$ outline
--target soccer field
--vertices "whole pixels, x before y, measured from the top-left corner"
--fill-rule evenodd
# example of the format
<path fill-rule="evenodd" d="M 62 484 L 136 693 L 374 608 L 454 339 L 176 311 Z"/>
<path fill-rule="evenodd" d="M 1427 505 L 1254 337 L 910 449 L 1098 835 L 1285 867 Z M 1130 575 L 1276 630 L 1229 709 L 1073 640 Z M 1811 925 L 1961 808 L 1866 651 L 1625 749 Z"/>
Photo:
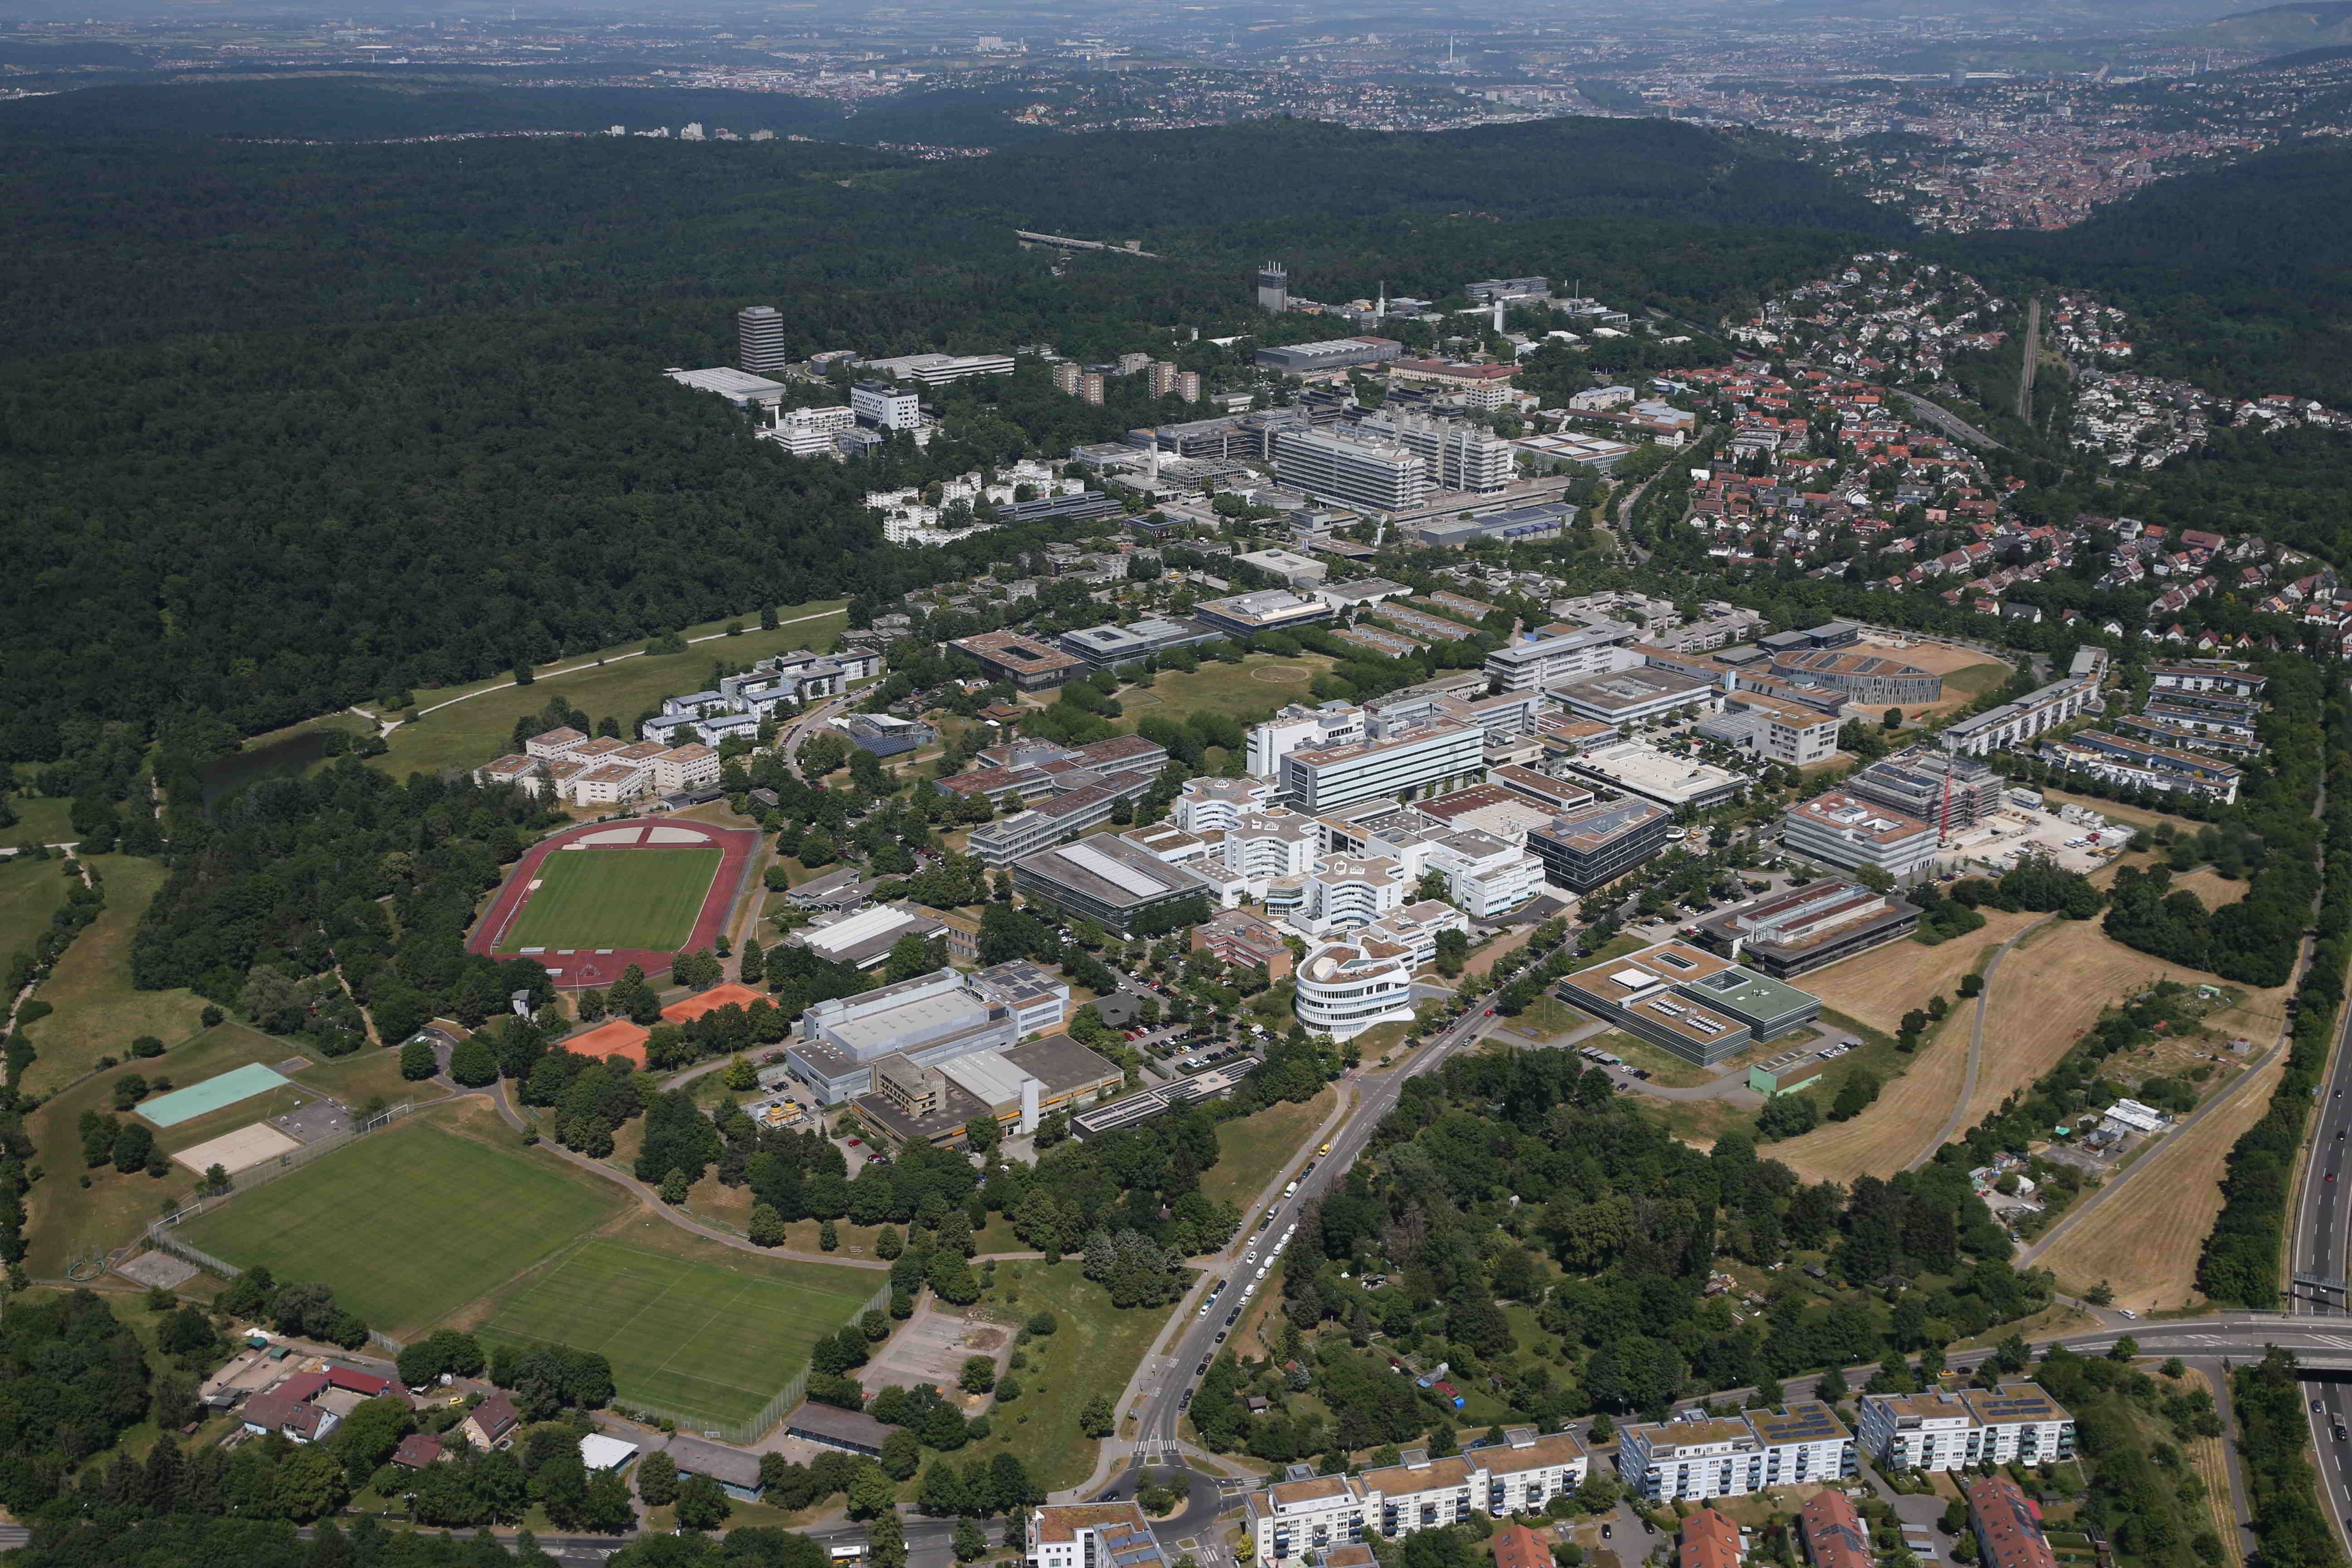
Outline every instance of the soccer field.
<path fill-rule="evenodd" d="M 837 1331 L 887 1281 L 885 1274 L 740 1255 L 740 1260 L 709 1261 L 669 1256 L 611 1241 L 590 1238 L 503 1299 L 489 1321 L 476 1331 L 486 1342 L 554 1343 L 603 1353 L 612 1364 L 619 1404 L 640 1404 L 719 1425 L 755 1416 L 803 1365 L 816 1339 Z"/>
<path fill-rule="evenodd" d="M 410 1338 L 607 1220 L 621 1206 L 622 1197 L 522 1153 L 492 1148 L 417 1119 L 365 1138 L 247 1193 L 181 1227 L 189 1242 L 239 1266 L 266 1265 L 279 1280 L 320 1280 L 333 1287 L 340 1303 L 394 1337 Z"/>
<path fill-rule="evenodd" d="M 499 952 L 513 952 L 530 948 L 675 951 L 687 942 L 721 860 L 721 850 L 707 847 L 634 847 L 616 849 L 560 850 L 546 857 L 539 868 L 540 881 L 497 944 Z"/>

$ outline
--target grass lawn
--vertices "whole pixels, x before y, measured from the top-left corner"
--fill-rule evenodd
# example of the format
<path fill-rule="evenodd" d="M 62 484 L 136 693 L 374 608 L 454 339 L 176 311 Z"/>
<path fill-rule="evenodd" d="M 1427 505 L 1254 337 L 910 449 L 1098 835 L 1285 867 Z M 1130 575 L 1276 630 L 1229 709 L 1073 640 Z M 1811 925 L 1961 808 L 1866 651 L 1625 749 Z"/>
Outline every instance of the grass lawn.
<path fill-rule="evenodd" d="M 50 1093 L 90 1069 L 104 1054 L 129 1060 L 131 1039 L 150 1035 L 174 1047 L 197 1030 L 205 1001 L 185 988 L 145 992 L 132 987 L 129 949 L 138 925 L 163 882 L 167 870 L 159 861 L 126 856 L 92 857 L 89 864 L 104 888 L 108 905 L 100 916 L 79 935 L 38 994 L 57 1010 L 26 1031 L 39 1054 L 25 1074 L 24 1088 L 37 1094 Z M 48 862 L 37 868 L 56 879 L 57 862 Z M 16 951 L 0 934 L 0 952 Z M 157 1066 L 174 1061 L 169 1054 Z"/>
<path fill-rule="evenodd" d="M 1137 720 L 1150 714 L 1180 722 L 1195 710 L 1228 715 L 1246 724 L 1261 721 L 1289 702 L 1307 700 L 1312 679 L 1333 668 L 1333 660 L 1319 655 L 1306 655 L 1293 659 L 1253 653 L 1235 665 L 1204 660 L 1195 672 L 1160 672 L 1150 689 L 1126 689 L 1118 696 L 1125 712 L 1119 727 L 1131 731 Z"/>
<path fill-rule="evenodd" d="M 2011 679 L 2014 671 L 2003 663 L 1989 662 L 1970 665 L 1943 675 L 1942 681 L 1947 696 L 1956 691 L 1974 699 L 1996 689 Z"/>
<path fill-rule="evenodd" d="M 604 1354 L 613 1364 L 618 1402 L 719 1424 L 754 1417 L 803 1364 L 815 1341 L 845 1324 L 888 1279 L 884 1273 L 778 1260 L 713 1246 L 706 1257 L 635 1245 L 645 1226 L 635 1226 L 627 1241 L 593 1237 L 578 1243 L 504 1293 L 478 1332 L 488 1342 L 560 1343 Z M 648 1218 L 651 1226 L 675 1231 L 666 1221 Z"/>
<path fill-rule="evenodd" d="M 828 600 L 779 609 L 780 624 L 813 615 L 821 617 L 761 632 L 756 613 L 742 617 L 750 627 L 738 637 L 692 644 L 680 655 L 645 656 L 642 641 L 605 651 L 608 663 L 597 667 L 594 655 L 568 658 L 545 668 L 531 686 L 515 688 L 505 674 L 457 687 L 414 693 L 419 710 L 472 693 L 481 693 L 399 727 L 388 738 L 389 752 L 373 763 L 394 774 L 474 767 L 509 752 L 516 720 L 541 711 L 557 693 L 597 720 L 611 716 L 624 725 L 667 696 L 704 689 L 713 659 L 736 664 L 803 647 L 828 651 L 847 623 L 840 600 Z M 687 629 L 688 638 L 721 631 L 724 622 Z"/>
<path fill-rule="evenodd" d="M 1201 1175 L 1202 1194 L 1212 1199 L 1231 1201 L 1245 1209 L 1247 1205 L 1286 1163 L 1311 1156 L 1313 1146 L 1307 1141 L 1334 1106 L 1334 1091 L 1327 1087 L 1306 1103 L 1282 1102 L 1244 1118 L 1221 1122 L 1217 1130 L 1220 1154 L 1217 1163 Z"/>
<path fill-rule="evenodd" d="M 19 819 L 14 826 L 0 830 L 0 837 L 11 845 L 67 843 L 78 838 L 70 821 L 70 800 L 65 797 L 11 795 L 9 803 Z"/>
<path fill-rule="evenodd" d="M 356 1106 L 377 1095 L 391 1104 L 442 1098 L 446 1090 L 431 1080 L 413 1081 L 401 1078 L 398 1047 L 363 1048 L 348 1056 L 326 1061 L 289 1075 L 295 1081 L 349 1106 Z"/>
<path fill-rule="evenodd" d="M 1610 1030 L 1584 1040 L 1579 1048 L 1591 1048 L 1617 1055 L 1630 1066 L 1648 1069 L 1654 1081 L 1668 1087 L 1691 1088 L 1711 1082 L 1728 1069 L 1725 1065 L 1711 1068 L 1697 1067 L 1653 1044 L 1621 1030 Z"/>
<path fill-rule="evenodd" d="M 355 1142 L 244 1194 L 184 1227 L 192 1243 L 239 1265 L 265 1264 L 281 1279 L 320 1279 L 333 1286 L 341 1303 L 385 1331 L 407 1339 L 491 1291 L 526 1267 L 608 1220 L 624 1203 L 617 1190 L 518 1146 L 502 1149 L 465 1137 L 430 1120 L 416 1119 Z"/>
<path fill-rule="evenodd" d="M 1517 1015 L 1500 1020 L 1504 1027 L 1532 1039 L 1548 1040 L 1566 1034 L 1594 1020 L 1589 1016 L 1563 1003 L 1547 993 L 1539 995 L 1535 1002 Z"/>
<path fill-rule="evenodd" d="M 557 850 L 540 864 L 540 881 L 500 939 L 499 952 L 512 952 L 537 947 L 559 949 L 647 949 L 674 952 L 687 942 L 723 858 L 716 847 L 632 847 L 621 850 Z"/>
<path fill-rule="evenodd" d="M 1084 1279 L 1077 1259 L 1051 1266 L 1037 1260 L 1000 1264 L 981 1305 L 1016 1326 L 1042 1306 L 1054 1311 L 1060 1323 L 1055 1334 L 1034 1340 L 1025 1348 L 1031 1364 L 1018 1374 L 1024 1388 L 1021 1399 L 992 1412 L 992 1436 L 961 1450 L 960 1462 L 1008 1450 L 1020 1458 L 1039 1488 L 1049 1490 L 1070 1487 L 1091 1472 L 1097 1447 L 1078 1432 L 1077 1415 L 1097 1393 L 1117 1400 L 1172 1308 L 1118 1310 L 1102 1287 Z"/>
<path fill-rule="evenodd" d="M 1587 957 L 1576 960 L 1569 972 L 1573 973 L 1602 964 L 1626 953 L 1637 951 L 1651 944 L 1642 937 L 1628 933 L 1614 937 Z"/>
<path fill-rule="evenodd" d="M 0 861 L 0 959 L 30 951 L 51 926 L 51 914 L 64 904 L 68 884 L 62 871 L 64 862 L 57 858 Z"/>
<path fill-rule="evenodd" d="M 84 1109 L 111 1112 L 113 1082 L 125 1071 L 137 1070 L 152 1081 L 160 1072 L 182 1087 L 249 1063 L 273 1064 L 299 1054 L 291 1045 L 234 1024 L 224 1024 L 172 1050 L 163 1058 L 93 1077 L 58 1094 L 31 1115 L 29 1129 L 46 1173 L 28 1194 L 26 1270 L 39 1278 L 60 1278 L 70 1259 L 97 1248 L 124 1246 L 136 1239 L 146 1222 L 189 1195 L 194 1185 L 194 1174 L 178 1167 L 161 1181 L 141 1173 L 121 1173 L 109 1163 L 87 1172 L 90 1184 L 84 1188 L 77 1124 Z M 158 1137 L 163 1145 L 210 1118 L 200 1118 Z"/>

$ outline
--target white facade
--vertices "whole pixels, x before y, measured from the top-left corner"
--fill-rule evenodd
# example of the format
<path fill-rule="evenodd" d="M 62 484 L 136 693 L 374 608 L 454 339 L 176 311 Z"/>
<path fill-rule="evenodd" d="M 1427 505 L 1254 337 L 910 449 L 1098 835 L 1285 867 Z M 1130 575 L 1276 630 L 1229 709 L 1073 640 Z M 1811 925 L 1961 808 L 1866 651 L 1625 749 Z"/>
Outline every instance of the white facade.
<path fill-rule="evenodd" d="M 1860 1405 L 1861 1446 L 1881 1468 L 1916 1468 L 1931 1471 L 1953 1471 L 1978 1464 L 2042 1464 L 2074 1457 L 2074 1423 L 2070 1414 L 2035 1384 L 2012 1384 L 1990 1390 L 1939 1391 L 1915 1395 L 1864 1395 Z"/>
<path fill-rule="evenodd" d="M 1985 713 L 1952 723 L 1938 737 L 1947 751 L 1982 757 L 1997 750 L 2014 749 L 2021 742 L 2098 709 L 2098 683 L 2095 679 L 2069 679 L 2047 685 L 2014 702 L 2003 704 Z"/>
<path fill-rule="evenodd" d="M 1253 898 L 1264 899 L 1265 883 L 1277 879 L 1301 876 L 1314 869 L 1319 836 L 1311 821 L 1290 811 L 1278 809 L 1240 816 L 1225 834 L 1222 847 L 1223 864 L 1233 873 L 1251 885 Z"/>
<path fill-rule="evenodd" d="M 1331 701 L 1312 709 L 1296 703 L 1288 706 L 1248 731 L 1246 765 L 1250 773 L 1269 780 L 1278 775 L 1283 759 L 1297 749 L 1320 749 L 1360 742 L 1369 736 L 1368 717 L 1363 708 Z"/>
<path fill-rule="evenodd" d="M 919 397 L 915 392 L 900 390 L 886 383 L 861 383 L 851 387 L 851 409 L 858 422 L 886 430 L 913 430 L 920 426 Z"/>
<path fill-rule="evenodd" d="M 1244 815 L 1265 810 L 1275 790 L 1270 777 L 1259 776 L 1235 779 L 1204 776 L 1188 780 L 1171 806 L 1171 820 L 1183 831 L 1196 835 L 1215 831 L 1229 831 Z M 1257 743 L 1255 730 L 1250 739 L 1254 749 Z"/>
<path fill-rule="evenodd" d="M 1393 944 L 1370 938 L 1328 943 L 1312 949 L 1295 973 L 1295 1013 L 1306 1029 L 1343 1041 L 1385 1023 L 1413 1020 L 1412 966 L 1406 952 Z"/>
<path fill-rule="evenodd" d="M 1363 1542 L 1372 1531 L 1392 1537 L 1457 1521 L 1475 1512 L 1496 1516 L 1540 1511 L 1550 1500 L 1578 1489 L 1588 1476 L 1589 1460 L 1580 1442 L 1568 1433 L 1539 1437 L 1533 1427 L 1511 1427 L 1503 1445 L 1436 1460 L 1416 1450 L 1407 1452 L 1404 1463 L 1349 1477 L 1334 1476 L 1280 1482 L 1248 1496 L 1246 1516 L 1260 1563 L 1274 1563 Z"/>
<path fill-rule="evenodd" d="M 1368 924 L 1393 911 L 1404 902 L 1409 885 L 1402 864 L 1387 857 L 1331 857 L 1301 879 L 1299 906 L 1290 917 L 1291 923 L 1311 935 Z"/>
<path fill-rule="evenodd" d="M 649 792 L 653 786 L 651 769 L 640 763 L 609 763 L 584 771 L 570 781 L 569 797 L 576 805 L 588 806 L 623 803 Z"/>
<path fill-rule="evenodd" d="M 1274 443 L 1276 481 L 1317 499 L 1378 510 L 1407 510 L 1423 504 L 1427 488 L 1422 458 L 1403 446 L 1311 429 L 1286 429 L 1278 433 Z"/>
<path fill-rule="evenodd" d="M 1028 1521 L 1025 1559 L 1030 1568 L 1165 1568 L 1166 1562 L 1139 1506 L 1131 1502 L 1049 1505 L 1032 1510 Z"/>
<path fill-rule="evenodd" d="M 1793 805 L 1782 816 L 1781 838 L 1788 850 L 1849 869 L 1875 865 L 1900 879 L 1931 864 L 1937 852 L 1936 831 L 1928 825 L 1897 812 L 1837 791 Z"/>
<path fill-rule="evenodd" d="M 720 764 L 717 751 L 698 742 L 668 749 L 650 759 L 654 787 L 663 795 L 717 786 L 720 776 Z"/>
<path fill-rule="evenodd" d="M 1365 420 L 1361 428 L 1410 451 L 1422 460 L 1423 476 L 1433 489 L 1492 494 L 1506 489 L 1516 477 L 1516 447 L 1478 425 L 1417 413 L 1382 411 Z M 1496 385 L 1490 392 L 1506 395 L 1505 389 Z M 1501 395 L 1493 400 L 1499 406 Z"/>
<path fill-rule="evenodd" d="M 1629 1425 L 1621 1428 L 1617 1465 L 1622 1478 L 1644 1500 L 1701 1500 L 1746 1495 L 1770 1487 L 1836 1480 L 1855 1472 L 1855 1446 L 1853 1437 L 1827 1405 L 1818 1402 L 1791 1403 L 1784 1415 L 1759 1410 L 1731 1417 Z"/>
<path fill-rule="evenodd" d="M 1302 810 L 1313 815 L 1381 796 L 1399 797 L 1448 781 L 1484 777 L 1484 731 L 1475 726 L 1440 723 L 1401 730 L 1384 738 L 1333 747 L 1295 751 L 1282 759 L 1279 775 L 1285 795 Z"/>
<path fill-rule="evenodd" d="M 1640 629 L 1630 623 L 1611 621 L 1596 624 L 1578 632 L 1548 637 L 1530 634 L 1489 654 L 1485 668 L 1489 677 L 1498 679 L 1505 692 L 1529 691 L 1555 682 L 1633 667 L 1642 662 L 1640 656 L 1621 651 L 1640 637 Z"/>

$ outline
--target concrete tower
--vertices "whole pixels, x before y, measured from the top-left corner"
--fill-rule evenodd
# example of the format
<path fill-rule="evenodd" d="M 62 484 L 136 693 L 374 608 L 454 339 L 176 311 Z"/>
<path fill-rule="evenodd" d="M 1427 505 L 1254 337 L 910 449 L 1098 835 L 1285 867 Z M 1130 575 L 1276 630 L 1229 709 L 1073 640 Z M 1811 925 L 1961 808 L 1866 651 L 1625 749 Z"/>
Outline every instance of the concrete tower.
<path fill-rule="evenodd" d="M 1269 260 L 1263 264 L 1255 275 L 1257 303 L 1261 310 L 1276 313 L 1286 312 L 1289 301 L 1286 268 L 1277 261 Z"/>
<path fill-rule="evenodd" d="M 788 363 L 781 313 L 772 306 L 761 305 L 746 307 L 738 312 L 739 367 L 748 374 L 772 377 L 781 373 Z"/>

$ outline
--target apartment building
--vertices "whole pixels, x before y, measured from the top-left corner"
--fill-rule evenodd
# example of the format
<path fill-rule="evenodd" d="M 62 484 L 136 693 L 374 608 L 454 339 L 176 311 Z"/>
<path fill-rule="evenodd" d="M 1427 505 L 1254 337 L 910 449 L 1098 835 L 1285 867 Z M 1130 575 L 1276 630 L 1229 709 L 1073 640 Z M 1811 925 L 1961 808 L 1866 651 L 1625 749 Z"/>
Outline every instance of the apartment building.
<path fill-rule="evenodd" d="M 1781 819 L 1782 845 L 1791 852 L 1851 870 L 1874 865 L 1900 880 L 1914 876 L 1931 865 L 1937 851 L 1937 832 L 1929 824 L 1838 790 L 1790 805 Z"/>
<path fill-rule="evenodd" d="M 2222 661 L 2188 660 L 2158 662 L 2150 668 L 2152 689 L 2158 692 L 2189 692 L 2222 694 L 2259 701 L 2267 687 L 2267 677 L 2244 667 Z"/>
<path fill-rule="evenodd" d="M 1543 636 L 1531 633 L 1490 653 L 1485 664 L 1486 673 L 1506 691 L 1517 692 L 1545 688 L 1553 684 L 1630 667 L 1640 662 L 1628 649 L 1640 635 L 1640 628 L 1624 622 L 1604 621 L 1574 632 Z"/>
<path fill-rule="evenodd" d="M 1139 1507 L 1133 1502 L 1049 1505 L 1033 1509 L 1029 1515 L 1025 1560 L 1030 1568 L 1166 1568 L 1166 1561 Z"/>
<path fill-rule="evenodd" d="M 2098 709 L 2098 689 L 2095 680 L 2070 679 L 2047 685 L 2013 702 L 2005 703 L 1984 713 L 1955 722 L 1941 732 L 1940 742 L 1945 750 L 1979 758 L 1998 750 L 2012 750 L 2046 731 Z"/>
<path fill-rule="evenodd" d="M 2162 792 L 2203 794 L 2224 804 L 2234 804 L 2243 776 L 2236 766 L 2184 749 L 2147 743 L 2107 731 L 2084 731 L 2069 737 L 2043 742 L 2039 749 L 2043 758 L 2065 768 L 2086 773 L 2114 782 Z"/>
<path fill-rule="evenodd" d="M 1314 1477 L 1304 1465 L 1293 1466 L 1291 1477 L 1248 1496 L 1245 1516 L 1260 1561 L 1278 1562 L 1362 1544 L 1372 1532 L 1392 1537 L 1455 1522 L 1477 1512 L 1500 1517 L 1515 1512 L 1538 1512 L 1553 1498 L 1573 1490 L 1587 1478 L 1589 1459 L 1580 1443 L 1568 1433 L 1541 1437 L 1530 1426 L 1506 1428 L 1504 1444 L 1446 1458 L 1432 1459 L 1423 1449 L 1405 1450 L 1399 1464 L 1352 1476 Z"/>
<path fill-rule="evenodd" d="M 2057 1563 L 2034 1507 L 2017 1484 L 2003 1475 L 1972 1480 L 1966 1489 L 1971 1525 L 1979 1549 L 1981 1568 L 2057 1568 Z"/>
<path fill-rule="evenodd" d="M 2074 1449 L 2074 1423 L 2070 1414 L 2035 1384 L 2001 1384 L 1991 1390 L 1936 1391 L 1908 1395 L 1864 1395 L 1859 1407 L 1860 1445 L 1878 1468 L 1951 1471 L 1984 1463 L 2035 1465 L 2072 1458 Z"/>
<path fill-rule="evenodd" d="M 1836 1480 L 1857 1473 L 1854 1439 L 1827 1404 L 1816 1400 L 1790 1403 L 1783 1412 L 1752 1411 L 1735 1416 L 1628 1425 L 1621 1428 L 1617 1467 L 1622 1479 L 1647 1501 L 1742 1496 L 1773 1486 Z"/>
<path fill-rule="evenodd" d="M 1380 796 L 1401 798 L 1414 793 L 1433 793 L 1439 786 L 1478 782 L 1485 770 L 1483 730 L 1469 725 L 1435 723 L 1400 727 L 1384 737 L 1318 749 L 1298 749 L 1281 758 L 1278 777 L 1284 796 L 1310 816 Z"/>
<path fill-rule="evenodd" d="M 1814 1568 L 1874 1568 L 1875 1558 L 1866 1528 L 1853 1502 L 1842 1490 L 1825 1488 L 1809 1500 L 1800 1513 L 1799 1530 L 1807 1562 Z"/>

